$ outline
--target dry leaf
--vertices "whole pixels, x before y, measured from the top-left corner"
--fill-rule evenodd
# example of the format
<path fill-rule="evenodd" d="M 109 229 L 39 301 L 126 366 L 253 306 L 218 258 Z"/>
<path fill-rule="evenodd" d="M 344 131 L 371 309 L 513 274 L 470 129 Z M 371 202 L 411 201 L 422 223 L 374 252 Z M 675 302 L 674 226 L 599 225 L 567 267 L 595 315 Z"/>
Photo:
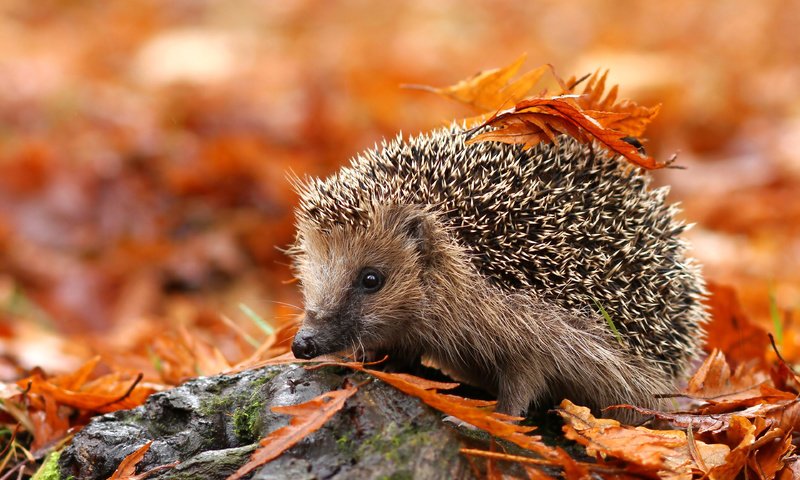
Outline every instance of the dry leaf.
<path fill-rule="evenodd" d="M 357 392 L 357 387 L 350 386 L 341 390 L 325 393 L 307 402 L 298 405 L 274 407 L 271 409 L 277 413 L 292 415 L 289 425 L 278 429 L 274 431 L 260 441 L 258 449 L 251 455 L 250 460 L 227 479 L 234 480 L 241 478 L 260 466 L 274 459 L 301 440 L 321 427 L 336 413 L 343 407 L 347 399 Z"/>
<path fill-rule="evenodd" d="M 153 442 L 150 440 L 134 452 L 126 456 L 109 479 L 110 480 L 128 480 L 135 476 L 135 471 L 136 467 L 150 448 Z"/>
<path fill-rule="evenodd" d="M 648 169 L 663 168 L 666 164 L 656 162 L 653 158 L 643 154 L 634 146 L 623 140 L 627 133 L 604 127 L 601 122 L 591 116 L 594 111 L 583 111 L 567 97 L 526 99 L 518 103 L 514 108 L 497 113 L 474 130 L 489 127 L 494 129 L 485 131 L 470 139 L 468 143 L 487 141 L 498 141 L 511 144 L 520 144 L 530 147 L 541 141 L 554 142 L 556 133 L 569 135 L 585 143 L 596 140 L 615 153 L 621 155 L 633 164 Z"/>
<path fill-rule="evenodd" d="M 705 327 L 707 332 L 705 349 L 710 352 L 717 349 L 723 352 L 730 363 L 735 366 L 745 362 L 759 362 L 760 366 L 765 364 L 764 359 L 769 347 L 769 340 L 766 330 L 752 323 L 742 308 L 734 289 L 725 285 L 709 282 L 707 286 L 710 294 L 706 302 L 710 308 L 711 320 Z"/>
<path fill-rule="evenodd" d="M 524 55 L 509 66 L 482 72 L 473 77 L 446 88 L 418 87 L 470 105 L 482 112 L 494 114 L 471 131 L 493 127 L 471 139 L 468 143 L 490 141 L 524 145 L 529 148 L 541 142 L 556 143 L 556 137 L 561 134 L 569 135 L 584 143 L 597 140 L 611 151 L 622 156 L 635 165 L 649 169 L 661 168 L 667 164 L 657 162 L 623 139 L 627 137 L 641 137 L 647 126 L 658 114 L 660 106 L 650 107 L 640 106 L 629 100 L 616 101 L 618 88 L 614 86 L 603 98 L 607 73 L 596 73 L 590 78 L 582 93 L 577 94 L 546 65 L 528 72 L 515 81 L 510 81 L 525 61 Z M 533 87 L 549 69 L 562 88 L 561 95 L 549 96 L 544 92 L 538 95 L 529 95 Z M 498 110 L 513 104 L 513 108 Z"/>
<path fill-rule="evenodd" d="M 492 112 L 514 104 L 526 97 L 541 78 L 549 70 L 549 66 L 545 65 L 525 73 L 515 80 L 510 80 L 515 76 L 526 60 L 526 55 L 523 55 L 508 66 L 480 72 L 472 77 L 449 87 L 437 88 L 409 85 L 407 87 L 430 91 L 468 105 L 482 112 Z"/>
<path fill-rule="evenodd" d="M 575 104 L 596 120 L 605 128 L 621 132 L 623 136 L 640 137 L 644 134 L 646 128 L 659 113 L 660 105 L 652 107 L 641 106 L 629 100 L 622 100 L 617 103 L 618 86 L 614 85 L 603 98 L 608 69 L 601 74 L 598 70 L 587 81 L 583 90 L 580 94 L 574 97 Z M 565 88 L 560 95 L 575 95 L 574 88 Z M 576 80 L 574 78 L 567 82 L 567 86 L 575 84 Z"/>
<path fill-rule="evenodd" d="M 724 462 L 715 466 L 708 472 L 709 478 L 714 479 L 728 479 L 735 478 L 746 464 L 749 456 L 751 452 L 750 448 L 755 440 L 755 426 L 745 418 L 740 416 L 733 416 L 729 427 L 725 435 L 736 444 L 726 457 Z"/>
<path fill-rule="evenodd" d="M 628 470 L 652 475 L 657 475 L 663 478 L 690 479 L 693 471 L 704 471 L 692 457 L 686 433 L 678 430 L 653 430 L 642 427 L 633 427 L 621 425 L 617 420 L 595 418 L 587 407 L 579 407 L 564 399 L 558 411 L 565 423 L 564 428 L 565 436 L 585 446 L 589 455 L 610 456 L 630 463 Z M 697 457 L 701 459 L 704 467 L 714 469 L 730 450 L 728 446 L 720 444 L 709 444 L 695 440 L 693 448 Z"/>

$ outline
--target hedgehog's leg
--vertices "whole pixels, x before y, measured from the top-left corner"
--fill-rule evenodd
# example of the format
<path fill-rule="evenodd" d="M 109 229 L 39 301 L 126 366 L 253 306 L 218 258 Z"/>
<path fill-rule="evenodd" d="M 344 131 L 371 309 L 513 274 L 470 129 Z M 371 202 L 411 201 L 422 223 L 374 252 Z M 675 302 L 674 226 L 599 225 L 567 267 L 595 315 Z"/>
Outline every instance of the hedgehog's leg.
<path fill-rule="evenodd" d="M 525 416 L 530 405 L 536 398 L 537 383 L 531 383 L 529 378 L 516 372 L 504 372 L 499 382 L 498 389 L 498 400 L 496 411 L 506 414 L 516 416 Z"/>

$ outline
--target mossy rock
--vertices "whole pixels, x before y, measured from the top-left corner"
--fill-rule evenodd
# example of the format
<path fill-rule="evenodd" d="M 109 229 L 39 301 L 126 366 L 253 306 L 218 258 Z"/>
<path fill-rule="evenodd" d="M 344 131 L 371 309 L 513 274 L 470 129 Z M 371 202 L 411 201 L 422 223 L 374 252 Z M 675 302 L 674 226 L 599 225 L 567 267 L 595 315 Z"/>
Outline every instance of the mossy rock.
<path fill-rule="evenodd" d="M 137 467 L 137 473 L 178 461 L 177 466 L 149 477 L 160 479 L 224 479 L 245 463 L 261 438 L 288 423 L 288 417 L 271 412 L 273 406 L 299 404 L 328 391 L 339 389 L 347 383 L 362 384 L 357 393 L 346 402 L 345 407 L 316 432 L 312 433 L 276 459 L 254 471 L 250 479 L 412 479 L 473 478 L 474 474 L 467 459 L 458 452 L 464 440 L 458 431 L 441 421 L 442 415 L 410 397 L 377 380 L 365 382 L 369 377 L 340 368 L 307 369 L 291 364 L 227 375 L 195 379 L 177 388 L 151 396 L 143 406 L 98 417 L 82 430 L 62 453 L 59 463 L 61 478 L 107 479 L 124 458 L 148 441 L 153 440 L 152 446 Z"/>

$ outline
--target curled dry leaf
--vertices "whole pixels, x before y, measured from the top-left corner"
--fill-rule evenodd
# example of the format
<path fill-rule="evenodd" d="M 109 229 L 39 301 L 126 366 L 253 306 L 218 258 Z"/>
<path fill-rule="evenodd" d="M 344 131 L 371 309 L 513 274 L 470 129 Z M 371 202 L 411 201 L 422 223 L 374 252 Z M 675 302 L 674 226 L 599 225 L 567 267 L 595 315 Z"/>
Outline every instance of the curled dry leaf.
<path fill-rule="evenodd" d="M 746 464 L 756 435 L 756 426 L 747 419 L 740 416 L 733 416 L 729 427 L 725 433 L 730 442 L 735 444 L 734 448 L 725 457 L 723 462 L 713 467 L 708 473 L 710 478 L 735 478 Z"/>
<path fill-rule="evenodd" d="M 486 127 L 494 128 L 474 136 L 469 142 L 496 141 L 512 144 L 520 144 L 530 147 L 542 141 L 556 142 L 556 134 L 566 134 L 586 143 L 596 140 L 611 151 L 622 156 L 635 165 L 648 169 L 662 168 L 666 165 L 642 153 L 633 145 L 622 139 L 629 133 L 605 127 L 593 114 L 603 119 L 617 118 L 593 111 L 582 110 L 572 102 L 570 97 L 554 97 L 552 98 L 536 98 L 521 101 L 512 109 L 499 112 L 491 117 L 475 130 Z"/>
<path fill-rule="evenodd" d="M 163 387 L 159 385 L 141 383 L 141 376 L 131 378 L 118 372 L 114 372 L 89 380 L 99 362 L 99 356 L 88 361 L 74 372 L 64 375 L 49 377 L 37 368 L 32 375 L 16 382 L 16 393 L 7 384 L 5 390 L 8 395 L 4 400 L 4 410 L 10 413 L 34 437 L 30 449 L 35 452 L 39 452 L 56 444 L 68 436 L 77 427 L 81 427 L 90 416 L 122 409 L 133 408 L 143 403 L 148 396 Z"/>
<path fill-rule="evenodd" d="M 18 385 L 22 388 L 28 388 L 29 395 L 40 395 L 50 398 L 60 405 L 67 406 L 91 412 L 105 413 L 122 409 L 127 409 L 135 407 L 143 403 L 148 396 L 156 391 L 152 385 L 140 385 L 138 379 L 125 378 L 118 373 L 110 373 L 73 389 L 65 388 L 57 384 L 58 378 L 51 380 L 39 374 L 18 381 Z"/>
<path fill-rule="evenodd" d="M 565 423 L 563 429 L 567 438 L 574 440 L 585 447 L 589 455 L 596 456 L 611 457 L 628 462 L 628 471 L 667 478 L 682 479 L 690 479 L 694 471 L 705 473 L 723 463 L 731 448 L 723 444 L 710 444 L 695 440 L 691 452 L 686 432 L 677 430 L 653 430 L 642 427 L 634 427 L 622 425 L 616 420 L 595 418 L 586 407 L 577 406 L 564 399 L 557 411 Z"/>
<path fill-rule="evenodd" d="M 724 354 L 718 350 L 714 350 L 705 360 L 688 382 L 686 393 L 692 398 L 713 401 L 723 401 L 728 398 L 742 397 L 743 393 L 755 391 L 760 392 L 761 385 L 769 378 L 765 376 L 739 367 L 733 374 Z"/>
<path fill-rule="evenodd" d="M 800 416 L 800 399 L 795 399 L 789 402 L 784 402 L 776 404 L 762 403 L 740 410 L 728 413 L 680 412 L 665 412 L 628 405 L 615 406 L 614 408 L 628 408 L 644 415 L 651 416 L 661 420 L 668 421 L 671 425 L 682 428 L 692 427 L 699 433 L 721 433 L 730 428 L 732 418 L 736 416 L 751 419 L 763 418 L 770 419 L 774 425 L 781 425 L 790 430 L 793 424 L 800 429 Z"/>
<path fill-rule="evenodd" d="M 723 352 L 730 363 L 734 366 L 747 362 L 756 362 L 760 365 L 765 365 L 765 355 L 768 351 L 769 341 L 766 330 L 752 322 L 742 308 L 735 290 L 730 286 L 709 282 L 707 286 L 710 294 L 706 302 L 710 309 L 711 320 L 705 327 L 707 332 L 705 349 L 710 352 L 717 349 Z"/>

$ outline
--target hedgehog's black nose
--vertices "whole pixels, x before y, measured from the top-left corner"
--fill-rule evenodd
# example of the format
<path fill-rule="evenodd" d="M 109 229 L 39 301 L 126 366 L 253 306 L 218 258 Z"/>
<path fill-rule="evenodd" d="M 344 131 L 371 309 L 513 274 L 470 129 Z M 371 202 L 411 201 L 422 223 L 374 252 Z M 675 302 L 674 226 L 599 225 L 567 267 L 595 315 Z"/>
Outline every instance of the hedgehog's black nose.
<path fill-rule="evenodd" d="M 292 345 L 292 351 L 295 357 L 299 359 L 311 359 L 317 356 L 317 348 L 312 338 L 308 333 L 301 330 L 297 334 L 294 339 Z"/>

